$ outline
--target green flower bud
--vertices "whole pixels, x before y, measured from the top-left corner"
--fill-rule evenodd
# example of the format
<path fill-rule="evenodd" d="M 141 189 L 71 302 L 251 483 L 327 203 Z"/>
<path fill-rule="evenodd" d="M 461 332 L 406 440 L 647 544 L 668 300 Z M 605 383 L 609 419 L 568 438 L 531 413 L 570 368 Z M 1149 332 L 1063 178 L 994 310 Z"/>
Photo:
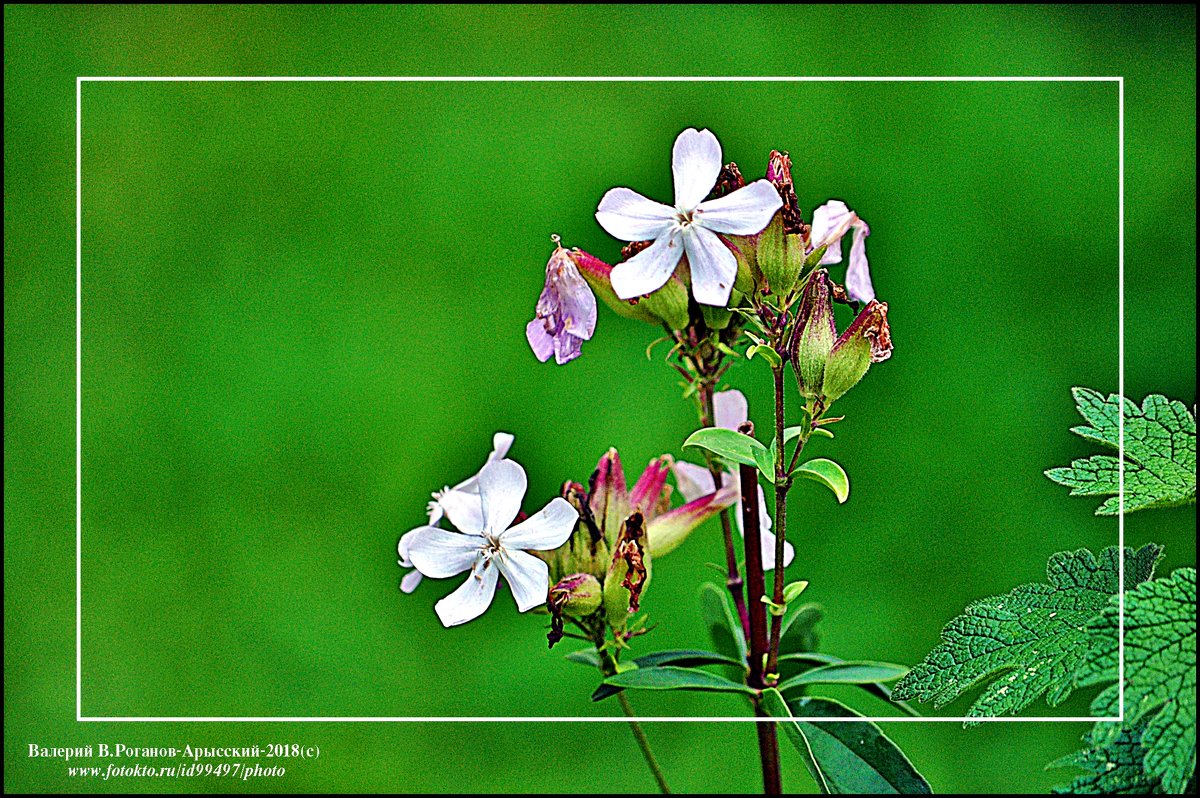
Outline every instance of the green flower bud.
<path fill-rule="evenodd" d="M 801 219 L 791 176 L 791 161 L 786 153 L 772 150 L 767 171 L 767 178 L 780 194 L 783 204 L 770 223 L 759 235 L 756 255 L 757 267 L 766 283 L 764 290 L 781 297 L 786 297 L 796 285 L 805 267 L 809 229 Z"/>
<path fill-rule="evenodd" d="M 834 346 L 837 335 L 831 301 L 830 288 L 827 271 L 821 270 L 814 273 L 806 282 L 797 312 L 797 324 L 793 337 L 792 359 L 801 395 L 814 399 L 822 393 L 827 360 Z"/>
<path fill-rule="evenodd" d="M 828 356 L 825 369 L 823 393 L 827 402 L 833 402 L 853 387 L 866 373 L 872 363 L 882 362 L 890 357 L 893 350 L 887 318 L 888 305 L 872 299 L 845 332 L 838 338 Z"/>
<path fill-rule="evenodd" d="M 660 289 L 649 295 L 631 300 L 619 299 L 611 285 L 611 265 L 582 250 L 575 249 L 570 251 L 570 255 L 584 278 L 597 296 L 619 315 L 657 325 L 666 324 L 673 329 L 685 329 L 689 323 L 688 303 L 688 289 L 677 276 L 672 276 Z"/>

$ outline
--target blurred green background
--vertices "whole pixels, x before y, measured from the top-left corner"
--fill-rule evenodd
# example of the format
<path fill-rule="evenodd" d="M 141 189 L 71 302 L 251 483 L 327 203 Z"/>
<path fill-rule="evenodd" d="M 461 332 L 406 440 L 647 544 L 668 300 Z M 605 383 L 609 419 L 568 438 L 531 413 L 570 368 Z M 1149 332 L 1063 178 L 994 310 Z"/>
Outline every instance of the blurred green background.
<path fill-rule="evenodd" d="M 537 363 L 524 341 L 554 234 L 611 261 L 619 248 L 591 218 L 599 195 L 615 184 L 670 197 L 669 146 L 683 126 L 711 127 L 748 177 L 761 175 L 770 148 L 791 151 L 802 208 L 842 197 L 873 226 L 869 249 L 877 291 L 888 304 L 896 353 L 845 399 L 838 440 L 813 444 L 845 465 L 855 486 L 845 507 L 811 484 L 793 491 L 794 577 L 812 581 L 808 596 L 827 607 L 823 648 L 841 655 L 915 663 L 936 643 L 940 626 L 971 600 L 1038 579 L 1054 550 L 1114 544 L 1118 526 L 1040 474 L 1092 449 L 1067 431 L 1076 422 L 1070 386 L 1117 389 L 1117 88 L 1115 83 L 86 83 L 83 87 L 84 548 L 83 707 L 84 715 L 223 715 L 590 716 L 617 711 L 588 701 L 594 674 L 545 649 L 542 618 L 518 616 L 503 591 L 483 620 L 445 631 L 431 605 L 458 582 L 426 581 L 414 596 L 400 595 L 394 547 L 400 533 L 422 522 L 428 492 L 476 470 L 496 429 L 512 432 L 539 507 L 564 479 L 585 479 L 604 448 L 618 446 L 631 473 L 660 452 L 676 453 L 695 420 L 668 369 L 642 355 L 655 330 L 601 311 L 595 339 L 564 369 Z M 653 787 L 622 724 L 77 724 L 74 719 L 74 78 L 78 75 L 886 75 L 1122 75 L 1126 77 L 1126 383 L 1133 398 L 1160 391 L 1191 404 L 1195 396 L 1195 12 L 1193 8 L 899 7 L 74 7 L 5 6 L 5 786 L 7 790 L 151 790 L 146 780 L 69 782 L 61 764 L 26 759 L 27 744 L 241 745 L 271 740 L 320 745 L 324 756 L 273 782 L 192 781 L 192 790 L 635 791 Z M 888 729 L 939 792 L 1039 792 L 1066 778 L 1041 766 L 1074 747 L 1085 724 L 890 725 Z M 738 792 L 759 785 L 752 729 L 743 724 L 652 724 L 648 733 L 678 791 Z M 658 565 L 644 605 L 660 625 L 640 648 L 702 645 L 694 592 L 721 556 L 715 522 Z M 1167 544 L 1166 569 L 1195 563 L 1195 516 L 1190 509 L 1130 516 L 1127 540 Z M 742 715 L 739 701 L 698 694 L 634 697 L 643 715 Z M 765 424 L 770 379 L 757 361 L 729 374 Z M 783 751 L 788 788 L 814 790 L 793 750 Z M 1058 711 L 1086 715 L 1087 692 Z M 853 695 L 862 711 L 887 710 Z"/>

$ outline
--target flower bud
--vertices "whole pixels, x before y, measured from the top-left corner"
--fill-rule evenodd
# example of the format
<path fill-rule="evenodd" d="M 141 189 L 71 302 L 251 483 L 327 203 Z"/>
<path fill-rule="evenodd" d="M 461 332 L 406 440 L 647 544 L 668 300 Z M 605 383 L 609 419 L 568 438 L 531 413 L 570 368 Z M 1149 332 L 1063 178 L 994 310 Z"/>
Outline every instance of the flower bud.
<path fill-rule="evenodd" d="M 564 616 L 582 619 L 594 614 L 601 606 L 602 589 L 598 580 L 590 574 L 573 574 L 560 580 L 550 588 L 547 603 L 551 616 L 551 628 L 547 635 L 548 643 L 550 649 L 564 637 Z"/>
<path fill-rule="evenodd" d="M 574 249 L 570 253 L 582 276 L 601 299 L 619 315 L 657 325 L 665 324 L 672 329 L 686 329 L 690 319 L 688 308 L 688 289 L 676 275 L 672 275 L 662 287 L 648 295 L 630 300 L 619 299 L 610 283 L 613 266 L 582 250 Z"/>
<path fill-rule="evenodd" d="M 841 397 L 865 375 L 872 363 L 882 362 L 890 357 L 893 350 L 887 318 L 888 304 L 872 300 L 863 309 L 847 330 L 838 338 L 828 356 L 825 369 L 823 393 L 828 403 Z"/>
<path fill-rule="evenodd" d="M 800 391 L 804 397 L 814 398 L 822 394 L 828 357 L 834 346 L 837 335 L 830 295 L 830 286 L 827 272 L 819 269 L 806 281 L 797 313 L 797 324 L 793 337 L 792 359 Z"/>
<path fill-rule="evenodd" d="M 792 177 L 792 163 L 788 154 L 773 150 L 770 155 L 766 174 L 766 178 L 775 187 L 783 201 L 783 205 L 779 212 L 783 225 L 783 233 L 800 235 L 803 240 L 808 240 L 809 228 L 802 219 Z"/>
<path fill-rule="evenodd" d="M 603 600 L 607 622 L 615 628 L 623 627 L 629 615 L 638 611 L 642 593 L 650 577 L 649 555 L 645 547 L 645 534 L 642 512 L 634 512 L 627 518 L 622 526 L 604 582 Z"/>

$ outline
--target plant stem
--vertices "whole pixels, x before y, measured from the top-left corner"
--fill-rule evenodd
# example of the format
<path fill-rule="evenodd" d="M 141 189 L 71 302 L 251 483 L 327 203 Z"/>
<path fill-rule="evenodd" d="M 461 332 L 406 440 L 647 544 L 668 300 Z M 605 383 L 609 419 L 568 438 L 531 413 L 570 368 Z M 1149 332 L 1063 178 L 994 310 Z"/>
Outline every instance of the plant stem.
<path fill-rule="evenodd" d="M 628 724 L 661 793 L 666 794 L 671 793 L 662 770 L 653 752 L 648 739 L 640 723 L 636 720 L 636 716 L 626 694 L 623 690 L 617 696 L 620 705 L 628 720 Z M 604 677 L 613 676 L 617 671 L 617 662 L 608 651 L 606 646 L 604 627 L 600 626 L 598 631 L 593 631 L 592 639 L 600 660 L 600 670 Z"/>
<path fill-rule="evenodd" d="M 745 635 L 750 636 L 750 622 L 746 603 L 743 592 L 743 580 L 739 572 L 729 509 L 721 510 L 720 516 L 725 548 L 727 573 L 726 586 L 733 600 Z M 702 427 L 713 426 L 715 417 L 712 386 L 706 382 L 701 382 L 697 389 L 700 423 Z M 709 451 L 704 450 L 704 456 L 716 490 L 720 488 L 725 476 Z"/>
<path fill-rule="evenodd" d="M 762 601 L 765 589 L 765 579 L 762 559 L 761 524 L 758 496 L 758 472 L 756 467 L 742 464 L 739 469 L 745 553 L 750 630 L 748 664 L 749 668 L 748 685 L 758 690 L 764 689 L 764 662 L 767 652 L 767 619 L 766 606 Z M 778 795 L 782 792 L 777 735 L 774 722 L 756 722 L 765 795 Z M 755 716 L 767 717 L 761 708 L 761 701 L 756 697 L 754 701 Z M 738 430 L 752 436 L 753 425 L 747 421 Z"/>
<path fill-rule="evenodd" d="M 790 487 L 790 477 L 784 463 L 785 455 L 785 443 L 784 439 L 785 417 L 784 382 L 785 370 L 782 365 L 773 370 L 774 383 L 776 447 L 775 468 L 775 517 L 773 529 L 776 536 L 773 599 L 774 605 L 781 606 L 784 602 L 785 573 L 784 564 L 784 549 L 786 538 L 787 504 L 787 494 Z M 777 677 L 777 665 L 782 627 L 783 616 L 774 616 L 767 652 L 766 672 L 768 680 L 773 684 Z M 805 443 L 806 435 L 797 444 L 799 450 Z"/>
<path fill-rule="evenodd" d="M 625 714 L 629 719 L 629 726 L 655 779 L 662 794 L 670 794 L 671 792 L 664 775 L 658 763 L 643 729 L 636 719 L 632 707 L 626 694 L 622 691 L 616 695 Z"/>

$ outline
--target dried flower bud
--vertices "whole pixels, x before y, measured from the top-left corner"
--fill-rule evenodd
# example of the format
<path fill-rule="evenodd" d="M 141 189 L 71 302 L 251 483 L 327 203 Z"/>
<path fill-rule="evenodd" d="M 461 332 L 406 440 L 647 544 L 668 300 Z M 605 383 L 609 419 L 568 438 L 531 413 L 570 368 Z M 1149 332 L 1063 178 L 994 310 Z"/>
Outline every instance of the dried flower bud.
<path fill-rule="evenodd" d="M 722 197 L 745 186 L 745 181 L 736 163 L 731 162 L 722 168 L 718 176 L 716 183 L 706 199 L 710 200 Z"/>
<path fill-rule="evenodd" d="M 805 224 L 801 215 L 792 177 L 792 164 L 788 154 L 773 150 L 770 155 L 767 169 L 766 178 L 776 189 L 784 203 L 780 211 L 785 233 L 801 235 L 806 242 L 809 235 L 809 226 Z"/>
<path fill-rule="evenodd" d="M 593 615 L 600 607 L 602 598 L 602 588 L 597 578 L 589 574 L 578 573 L 570 575 L 560 580 L 550 588 L 547 605 L 551 614 L 551 629 L 547 636 L 548 642 L 551 648 L 563 637 L 564 625 L 564 616 L 580 619 Z"/>
<path fill-rule="evenodd" d="M 638 611 L 641 597 L 650 576 L 649 555 L 645 547 L 645 533 L 642 513 L 634 512 L 625 520 L 613 551 L 613 555 L 604 583 L 604 604 L 607 621 L 615 628 L 622 627 L 630 614 Z"/>
<path fill-rule="evenodd" d="M 863 309 L 847 330 L 838 338 L 829 354 L 826 365 L 823 392 L 827 401 L 831 402 L 842 396 L 864 376 L 872 363 L 882 362 L 890 357 L 893 350 L 887 318 L 888 304 L 872 300 Z"/>

